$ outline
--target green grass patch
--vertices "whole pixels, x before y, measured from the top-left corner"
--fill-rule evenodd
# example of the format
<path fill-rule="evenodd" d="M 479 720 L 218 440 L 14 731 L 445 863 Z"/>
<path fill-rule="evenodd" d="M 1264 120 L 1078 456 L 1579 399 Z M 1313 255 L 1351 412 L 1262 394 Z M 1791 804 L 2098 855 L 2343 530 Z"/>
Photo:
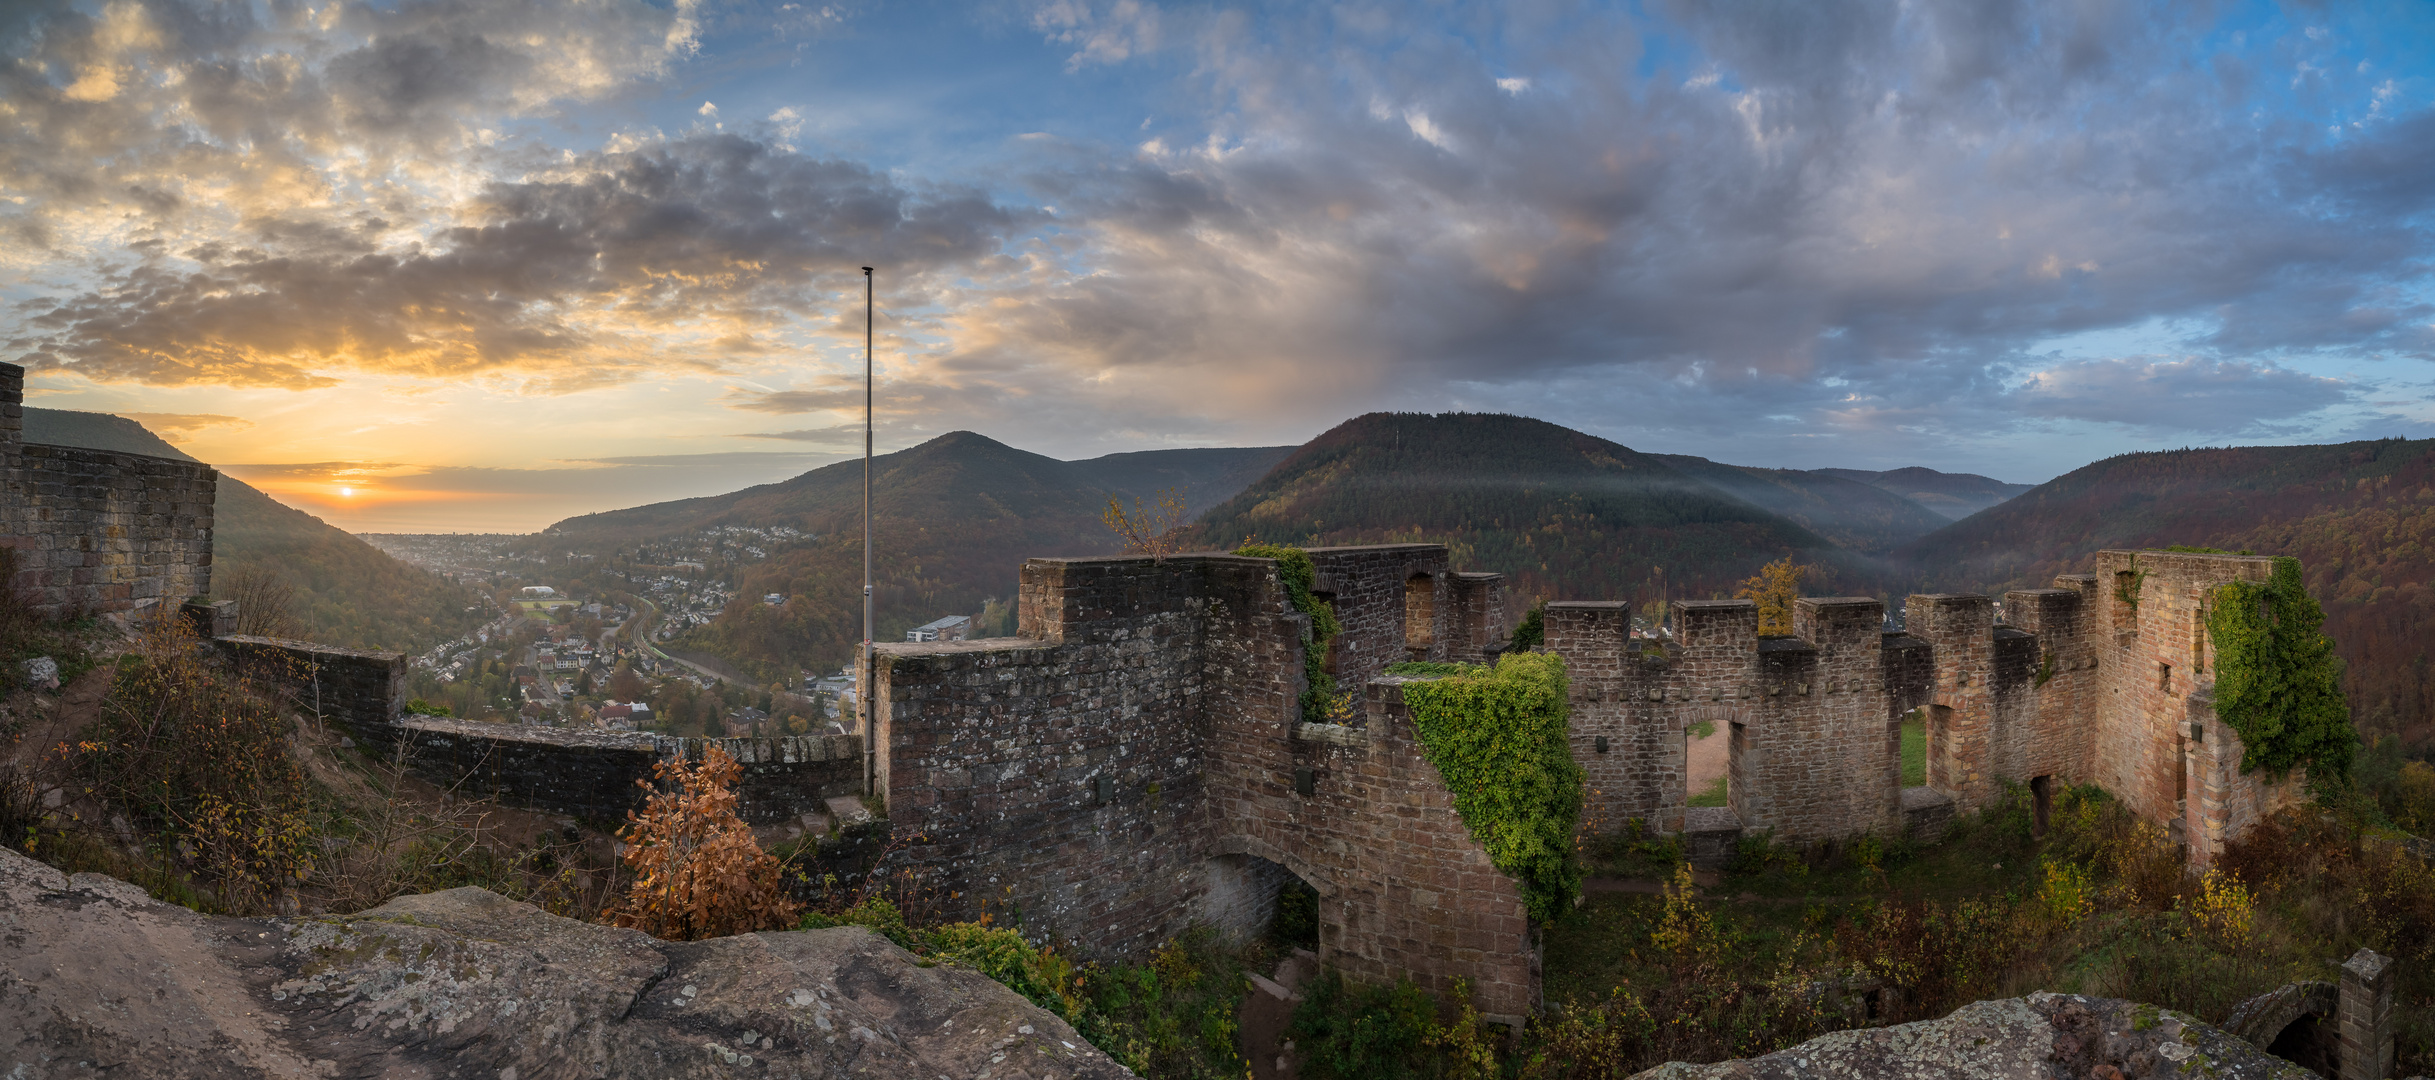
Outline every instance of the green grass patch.
<path fill-rule="evenodd" d="M 1689 807 L 1725 807 L 1729 805 L 1729 777 L 1720 775 L 1700 792 L 1691 796 L 1688 800 Z"/>
<path fill-rule="evenodd" d="M 1924 718 L 1915 710 L 1902 721 L 1900 741 L 1901 787 L 1917 787 L 1926 785 L 1926 746 Z"/>

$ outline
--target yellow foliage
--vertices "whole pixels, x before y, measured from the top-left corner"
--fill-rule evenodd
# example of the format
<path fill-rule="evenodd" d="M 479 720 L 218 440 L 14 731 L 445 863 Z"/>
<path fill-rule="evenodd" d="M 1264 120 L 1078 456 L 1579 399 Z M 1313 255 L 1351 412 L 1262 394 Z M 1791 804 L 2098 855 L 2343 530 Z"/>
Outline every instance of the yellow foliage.
<path fill-rule="evenodd" d="M 2185 899 L 2185 908 L 2191 920 L 2228 950 L 2236 950 L 2248 943 L 2254 930 L 2255 901 L 2251 893 L 2237 877 L 2211 869 L 2202 877 L 2200 894 Z"/>
<path fill-rule="evenodd" d="M 2038 902 L 2050 919 L 2064 926 L 2074 925 L 2094 910 L 2094 890 L 2085 865 L 2049 859 L 2045 864 L 2043 879 L 2038 896 Z"/>
<path fill-rule="evenodd" d="M 1187 507 L 1181 488 L 1160 490 L 1146 507 L 1140 498 L 1134 498 L 1132 509 L 1128 512 L 1117 496 L 1111 496 L 1102 514 L 1103 523 L 1123 542 L 1125 554 L 1165 555 L 1181 551 Z"/>
<path fill-rule="evenodd" d="M 737 798 L 732 789 L 741 768 L 725 751 L 713 745 L 701 762 L 663 761 L 653 768 L 662 784 L 640 814 L 629 811 L 627 827 L 618 834 L 628 845 L 624 859 L 638 876 L 626 897 L 603 913 L 609 922 L 671 940 L 690 940 L 793 927 L 798 908 L 785 892 L 779 860 L 762 850 L 736 812 Z"/>
<path fill-rule="evenodd" d="M 1793 633 L 1793 615 L 1795 603 L 1799 596 L 1800 579 L 1811 567 L 1794 563 L 1790 555 L 1762 567 L 1759 574 L 1744 581 L 1734 596 L 1738 599 L 1753 599 L 1759 604 L 1758 633 L 1762 635 L 1787 635 Z"/>
<path fill-rule="evenodd" d="M 1673 880 L 1665 893 L 1665 908 L 1657 926 L 1652 932 L 1652 942 L 1658 948 L 1677 955 L 1706 950 L 1714 942 L 1712 916 L 1699 905 L 1695 896 L 1692 867 L 1687 863 L 1679 864 Z"/>

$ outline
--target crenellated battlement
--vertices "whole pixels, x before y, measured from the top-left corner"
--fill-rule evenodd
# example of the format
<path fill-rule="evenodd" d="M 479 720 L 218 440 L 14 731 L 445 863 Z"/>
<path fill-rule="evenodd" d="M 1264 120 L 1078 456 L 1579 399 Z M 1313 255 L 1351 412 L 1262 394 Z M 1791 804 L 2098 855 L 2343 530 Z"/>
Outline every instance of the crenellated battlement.
<path fill-rule="evenodd" d="M 1753 601 L 1678 602 L 1672 640 L 1629 640 L 1630 604 L 1565 602 L 1548 605 L 1546 649 L 1565 656 L 1574 675 L 1572 744 L 1592 790 L 1584 829 L 1611 829 L 1634 818 L 1658 830 L 1762 829 L 1781 841 L 1805 843 L 1904 828 L 1993 804 L 2009 785 L 2027 785 L 2043 800 L 2050 784 L 2100 782 L 2144 815 L 2189 838 L 2194 859 L 2204 864 L 2250 822 L 2293 798 L 2297 786 L 2238 773 L 2238 738 L 2212 716 L 2204 611 L 2216 585 L 2269 576 L 2272 560 L 2248 556 L 2112 551 L 2100 553 L 2094 574 L 2062 575 L 2051 588 L 2010 591 L 2000 601 L 1976 593 L 1908 596 L 1903 632 L 1883 631 L 1883 605 L 1866 597 L 1800 598 L 1792 636 L 1759 637 Z M 1730 825 L 1688 815 L 1686 732 L 1707 722 L 1728 730 Z M 1915 709 L 1925 714 L 1926 784 L 1905 790 L 1900 777 L 1901 723 Z"/>

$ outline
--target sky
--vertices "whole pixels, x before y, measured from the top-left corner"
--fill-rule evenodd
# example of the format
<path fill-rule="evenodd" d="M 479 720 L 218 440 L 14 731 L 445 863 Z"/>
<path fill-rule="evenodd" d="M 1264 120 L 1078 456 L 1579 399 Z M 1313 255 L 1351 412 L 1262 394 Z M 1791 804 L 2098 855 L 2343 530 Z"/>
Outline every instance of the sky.
<path fill-rule="evenodd" d="M 2435 5 L 2066 2 L 1161 4 L 1145 0 L 940 3 L 495 0 L 17 3 L 0 5 L 0 358 L 28 367 L 28 404 L 132 415 L 194 455 L 352 531 L 532 531 L 571 514 L 768 483 L 861 450 L 865 265 L 873 266 L 879 451 L 965 429 L 1060 459 L 1168 447 L 1295 444 L 1368 410 L 1524 413 L 1649 450 L 1769 467 L 1938 468 L 2031 483 L 2131 450 L 2435 435 Z"/>

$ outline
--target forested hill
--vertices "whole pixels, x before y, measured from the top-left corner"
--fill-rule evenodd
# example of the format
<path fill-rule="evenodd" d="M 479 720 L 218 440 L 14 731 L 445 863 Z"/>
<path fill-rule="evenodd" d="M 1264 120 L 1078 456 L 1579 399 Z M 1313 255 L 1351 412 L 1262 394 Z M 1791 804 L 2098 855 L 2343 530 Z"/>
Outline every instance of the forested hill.
<path fill-rule="evenodd" d="M 219 591 L 249 569 L 272 573 L 295 588 L 295 612 L 308 638 L 349 647 L 417 651 L 465 632 L 487 616 L 465 610 L 480 598 L 426 571 L 401 562 L 313 516 L 280 503 L 225 472 L 218 479 L 215 510 L 214 579 Z M 196 461 L 132 419 L 107 414 L 28 407 L 24 411 L 26 441 Z"/>
<path fill-rule="evenodd" d="M 1231 496 L 1291 448 L 1248 448 L 1152 451 L 1067 462 L 1013 448 L 972 432 L 955 432 L 873 461 L 874 544 L 882 557 L 874 596 L 883 640 L 942 615 L 979 613 L 987 599 L 1011 600 L 1023 558 L 1107 554 L 1117 543 L 1100 518 L 1111 496 L 1153 502 L 1161 491 L 1179 491 L 1195 510 Z M 792 526 L 818 538 L 737 569 L 737 598 L 715 622 L 690 634 L 683 644 L 711 651 L 760 675 L 842 663 L 859 637 L 863 462 L 850 459 L 780 482 L 722 495 L 571 518 L 552 526 L 546 544 L 612 557 L 655 539 L 722 525 Z M 787 597 L 781 606 L 759 602 L 768 592 Z"/>
<path fill-rule="evenodd" d="M 2093 463 L 1897 550 L 1920 588 L 1982 591 L 2046 586 L 2056 574 L 2086 570 L 2089 554 L 2101 549 L 2193 545 L 2298 557 L 2328 616 L 2326 630 L 2347 662 L 2346 686 L 2357 720 L 2370 731 L 2400 733 L 2418 743 L 2435 743 L 2422 718 L 2435 714 L 2435 685 L 2429 675 L 2429 637 L 2435 626 L 2435 440 L 2388 440 L 2328 445 L 2184 450 L 2124 455 Z"/>
<path fill-rule="evenodd" d="M 1863 483 L 1897 494 L 1930 510 L 1948 520 L 1963 518 L 2026 492 L 2035 485 L 2002 482 L 1975 474 L 1951 474 L 1921 467 L 1909 467 L 1887 471 L 1872 471 L 1835 468 L 1820 469 L 1815 472 Z"/>
<path fill-rule="evenodd" d="M 1736 583 L 1768 560 L 1791 554 L 1822 567 L 1821 585 L 1853 577 L 1861 560 L 1809 529 L 1720 490 L 1655 456 L 1539 420 L 1507 415 L 1373 413 L 1350 420 L 1302 446 L 1257 483 L 1204 516 L 1196 533 L 1208 546 L 1231 547 L 1246 538 L 1301 546 L 1423 541 L 1449 544 L 1459 568 L 1504 572 L 1522 597 L 1655 600 L 1661 585 L 1674 598 L 1729 595 Z"/>
<path fill-rule="evenodd" d="M 1850 550 L 1877 555 L 1947 525 L 1951 519 L 1890 490 L 1839 475 L 1847 470 L 1795 470 L 1726 465 L 1695 456 L 1649 455 L 1691 477 L 1770 512 L 1787 518 Z"/>

